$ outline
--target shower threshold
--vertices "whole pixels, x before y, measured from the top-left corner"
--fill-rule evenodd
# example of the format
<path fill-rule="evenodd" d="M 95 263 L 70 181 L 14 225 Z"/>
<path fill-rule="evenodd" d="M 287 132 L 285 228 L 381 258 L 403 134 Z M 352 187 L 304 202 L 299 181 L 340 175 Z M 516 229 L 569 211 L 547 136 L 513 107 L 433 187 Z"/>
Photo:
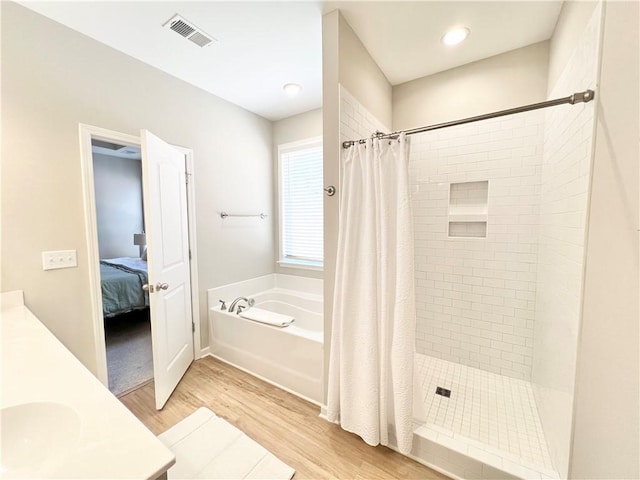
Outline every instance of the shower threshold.
<path fill-rule="evenodd" d="M 416 353 L 415 371 L 416 381 L 422 387 L 416 408 L 423 408 L 414 424 L 414 449 L 418 453 L 416 457 L 445 472 L 462 478 L 493 479 L 497 478 L 558 479 L 559 475 L 553 467 L 537 410 L 530 382 L 501 375 Z"/>

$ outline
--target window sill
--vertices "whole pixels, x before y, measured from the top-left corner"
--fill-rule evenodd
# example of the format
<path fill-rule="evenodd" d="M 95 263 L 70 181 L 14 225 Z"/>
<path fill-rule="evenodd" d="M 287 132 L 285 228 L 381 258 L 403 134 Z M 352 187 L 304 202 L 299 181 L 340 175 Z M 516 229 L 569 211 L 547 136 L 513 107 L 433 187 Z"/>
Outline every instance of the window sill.
<path fill-rule="evenodd" d="M 283 260 L 276 262 L 280 267 L 302 269 L 316 271 L 323 271 L 323 266 L 319 265 L 315 265 L 307 263 L 302 262 L 298 262 L 291 260 Z"/>

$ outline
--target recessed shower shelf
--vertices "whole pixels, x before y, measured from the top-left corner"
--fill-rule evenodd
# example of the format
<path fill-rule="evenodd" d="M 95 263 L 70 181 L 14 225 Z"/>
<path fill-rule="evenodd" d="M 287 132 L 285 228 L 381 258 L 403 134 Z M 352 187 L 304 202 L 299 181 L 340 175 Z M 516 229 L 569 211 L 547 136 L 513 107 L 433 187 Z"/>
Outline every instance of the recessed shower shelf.
<path fill-rule="evenodd" d="M 452 222 L 488 222 L 488 216 L 485 212 L 484 214 L 449 214 L 449 221 Z"/>
<path fill-rule="evenodd" d="M 488 181 L 473 182 L 451 183 L 450 186 L 448 220 L 448 238 L 486 238 L 488 218 Z"/>

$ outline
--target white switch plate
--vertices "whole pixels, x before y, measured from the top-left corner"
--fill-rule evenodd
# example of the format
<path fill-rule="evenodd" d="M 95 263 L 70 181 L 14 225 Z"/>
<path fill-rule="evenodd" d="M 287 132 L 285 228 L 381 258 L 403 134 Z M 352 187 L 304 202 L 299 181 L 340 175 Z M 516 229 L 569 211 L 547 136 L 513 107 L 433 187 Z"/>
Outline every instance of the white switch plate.
<path fill-rule="evenodd" d="M 77 257 L 76 250 L 63 250 L 59 251 L 52 251 L 42 252 L 43 270 L 47 270 L 77 267 Z"/>

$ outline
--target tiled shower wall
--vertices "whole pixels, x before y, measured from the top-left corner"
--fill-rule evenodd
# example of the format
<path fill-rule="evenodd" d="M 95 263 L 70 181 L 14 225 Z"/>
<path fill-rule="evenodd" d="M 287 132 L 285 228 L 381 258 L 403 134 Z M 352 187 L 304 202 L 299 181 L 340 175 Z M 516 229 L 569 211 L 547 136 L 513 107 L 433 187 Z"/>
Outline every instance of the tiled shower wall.
<path fill-rule="evenodd" d="M 369 137 L 376 131 L 381 131 L 386 132 L 390 131 L 390 127 L 384 125 L 376 117 L 363 107 L 359 101 L 340 84 L 340 142 Z"/>
<path fill-rule="evenodd" d="M 531 380 L 535 331 L 537 346 L 554 343 L 548 332 L 535 325 L 537 308 L 538 321 L 555 325 L 553 310 L 563 316 L 561 286 L 557 289 L 558 279 L 547 278 L 541 300 L 552 295 L 554 304 L 537 305 L 540 232 L 545 254 L 543 261 L 544 275 L 559 268 L 547 254 L 557 255 L 564 251 L 572 271 L 571 298 L 575 299 L 581 283 L 575 266 L 582 249 L 581 239 L 569 236 L 583 232 L 585 181 L 588 165 L 581 163 L 580 194 L 573 190 L 577 183 L 568 182 L 565 188 L 560 185 L 567 177 L 547 165 L 543 179 L 543 144 L 549 156 L 556 149 L 555 155 L 566 156 L 564 166 L 586 152 L 586 145 L 576 145 L 579 151 L 571 150 L 573 140 L 584 143 L 589 133 L 588 121 L 579 119 L 582 106 L 561 106 L 411 136 L 410 174 L 414 214 L 417 321 L 417 352 L 516 378 Z M 390 131 L 345 89 L 340 86 L 340 141 L 366 137 L 376 130 Z M 540 371 L 573 370 L 573 363 L 561 366 L 538 359 L 536 363 Z M 476 185 L 486 181 L 486 201 L 483 205 L 473 199 L 472 181 Z M 451 191 L 468 193 L 470 209 L 465 210 L 455 198 L 450 202 Z M 548 193 L 557 188 L 566 193 L 566 198 L 549 197 Z M 568 85 L 563 85 L 556 96 L 566 96 Z M 573 301 L 571 318 L 575 318 L 577 303 Z M 587 64 L 588 52 L 583 52 L 582 65 Z M 543 208 L 541 213 L 541 192 L 546 192 Z M 569 139 L 560 145 L 553 137 Z M 559 227 L 562 218 L 570 223 Z"/>
<path fill-rule="evenodd" d="M 411 136 L 410 180 L 412 184 L 416 260 L 417 352 L 517 378 L 529 379 L 531 374 L 535 302 L 539 201 L 544 113 L 538 111 Z M 367 137 L 377 130 L 390 131 L 342 86 L 340 92 L 340 141 Z M 467 182 L 487 182 L 486 204 L 479 209 L 475 208 L 473 189 Z M 449 237 L 449 221 L 467 225 L 471 238 Z M 467 209 L 456 200 L 449 209 L 449 197 L 452 182 L 454 191 L 466 193 L 471 206 Z M 479 218 L 486 222 L 486 237 L 476 237 L 477 230 L 472 224 Z"/>
<path fill-rule="evenodd" d="M 529 379 L 531 374 L 535 308 L 539 199 L 541 175 L 544 113 L 537 111 L 414 135 L 412 139 L 410 169 L 414 215 L 417 319 L 417 352 L 516 378 Z M 485 204 L 472 198 L 462 211 L 453 194 L 472 184 L 466 182 L 488 182 Z M 464 222 L 469 224 L 468 237 L 453 236 L 465 233 Z M 482 222 L 486 222 L 486 236 L 478 236 L 482 231 Z M 450 222 L 457 227 L 450 231 Z"/>
<path fill-rule="evenodd" d="M 562 478 L 568 473 L 574 386 L 580 318 L 581 314 L 585 237 L 596 106 L 598 98 L 594 102 L 546 109 L 539 232 L 539 266 L 537 287 L 534 356 L 532 379 L 533 390 L 553 461 Z M 557 98 L 588 89 L 596 90 L 602 3 L 595 7 L 590 20 L 549 97 Z"/>

